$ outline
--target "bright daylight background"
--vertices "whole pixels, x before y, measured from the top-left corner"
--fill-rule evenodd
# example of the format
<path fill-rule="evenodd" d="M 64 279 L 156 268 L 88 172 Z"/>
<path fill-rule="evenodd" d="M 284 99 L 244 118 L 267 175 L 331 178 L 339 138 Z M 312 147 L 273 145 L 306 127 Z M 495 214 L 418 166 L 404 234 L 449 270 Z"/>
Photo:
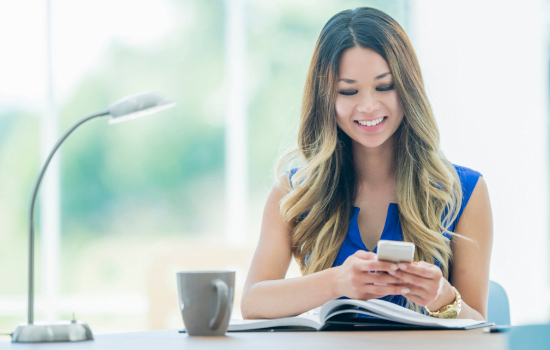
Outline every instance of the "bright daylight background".
<path fill-rule="evenodd" d="M 272 170 L 277 155 L 294 143 L 304 80 L 317 36 L 328 19 L 340 10 L 370 5 L 389 13 L 406 29 L 416 49 L 441 131 L 443 149 L 452 162 L 481 171 L 488 184 L 493 206 L 495 234 L 490 278 L 504 285 L 510 297 L 513 324 L 547 321 L 550 314 L 548 196 L 548 112 L 549 88 L 548 0 L 481 1 L 231 0 L 106 0 L 84 1 L 56 0 L 21 0 L 0 2 L 0 253 L 0 333 L 12 332 L 19 322 L 26 322 L 28 200 L 41 164 L 60 134 L 81 118 L 126 95 L 144 90 L 158 90 L 178 102 L 177 107 L 148 117 L 112 126 L 100 120 L 84 125 L 64 143 L 41 188 L 37 224 L 36 320 L 68 320 L 73 312 L 97 333 L 181 328 L 174 273 L 180 270 L 236 269 L 237 291 L 233 317 L 240 317 L 240 295 L 259 232 L 263 206 L 273 181 Z M 288 275 L 300 275 L 294 264 Z"/>

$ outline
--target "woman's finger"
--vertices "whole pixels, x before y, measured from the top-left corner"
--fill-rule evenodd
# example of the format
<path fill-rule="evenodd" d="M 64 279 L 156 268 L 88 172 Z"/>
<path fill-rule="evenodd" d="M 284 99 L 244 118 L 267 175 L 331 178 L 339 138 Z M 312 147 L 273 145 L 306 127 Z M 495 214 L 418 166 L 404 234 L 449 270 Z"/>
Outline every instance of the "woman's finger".
<path fill-rule="evenodd" d="M 400 270 L 405 271 L 410 274 L 414 274 L 425 278 L 432 279 L 436 278 L 441 277 L 442 274 L 440 269 L 437 266 L 430 264 L 421 262 L 417 264 L 405 263 L 399 263 L 398 266 Z"/>
<path fill-rule="evenodd" d="M 444 280 L 441 276 L 439 279 L 429 279 L 421 277 L 401 271 L 397 271 L 395 276 L 403 280 L 404 282 L 409 283 L 413 286 L 421 288 L 427 292 L 423 293 L 434 298 L 438 295 L 441 288 L 442 283 L 440 283 Z"/>
<path fill-rule="evenodd" d="M 437 291 L 433 289 L 427 289 L 420 287 L 412 285 L 409 286 L 410 291 L 407 296 L 415 296 L 423 300 L 427 304 L 434 300 L 437 296 Z"/>
<path fill-rule="evenodd" d="M 403 284 L 403 280 L 394 276 L 384 273 L 366 273 L 365 276 L 365 281 L 368 283 L 389 284 Z"/>
<path fill-rule="evenodd" d="M 402 295 L 406 294 L 410 292 L 409 286 L 405 285 L 391 285 L 387 286 L 367 284 L 364 289 L 366 293 L 374 294 L 391 295 L 398 295 L 402 294 Z"/>
<path fill-rule="evenodd" d="M 401 270 L 396 272 L 394 276 L 408 283 L 410 283 L 414 285 L 421 286 L 431 285 L 434 281 L 435 280 L 425 278 L 420 276 L 409 273 Z"/>
<path fill-rule="evenodd" d="M 357 268 L 361 271 L 389 271 L 394 272 L 398 270 L 398 266 L 397 265 L 393 263 L 380 261 L 376 260 L 358 260 L 356 264 Z"/>
<path fill-rule="evenodd" d="M 377 259 L 377 255 L 375 253 L 369 252 L 362 250 L 357 250 L 353 255 L 361 259 L 368 260 L 375 260 Z"/>

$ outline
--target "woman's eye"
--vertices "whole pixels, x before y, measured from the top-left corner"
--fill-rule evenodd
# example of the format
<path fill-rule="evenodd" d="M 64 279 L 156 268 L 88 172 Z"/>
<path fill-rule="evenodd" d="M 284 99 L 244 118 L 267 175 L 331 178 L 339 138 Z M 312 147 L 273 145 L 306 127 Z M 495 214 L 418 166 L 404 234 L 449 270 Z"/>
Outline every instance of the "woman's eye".
<path fill-rule="evenodd" d="M 377 91 L 382 92 L 393 90 L 396 87 L 393 85 L 389 85 L 391 86 L 380 87 L 376 88 Z M 339 93 L 343 95 L 349 96 L 357 94 L 359 92 L 356 90 L 352 91 L 340 91 Z"/>
<path fill-rule="evenodd" d="M 349 96 L 357 94 L 358 91 L 356 90 L 354 91 L 341 91 L 340 94 L 344 95 Z"/>
<path fill-rule="evenodd" d="M 377 88 L 377 91 L 388 91 L 394 89 L 394 85 L 392 85 L 390 86 Z"/>

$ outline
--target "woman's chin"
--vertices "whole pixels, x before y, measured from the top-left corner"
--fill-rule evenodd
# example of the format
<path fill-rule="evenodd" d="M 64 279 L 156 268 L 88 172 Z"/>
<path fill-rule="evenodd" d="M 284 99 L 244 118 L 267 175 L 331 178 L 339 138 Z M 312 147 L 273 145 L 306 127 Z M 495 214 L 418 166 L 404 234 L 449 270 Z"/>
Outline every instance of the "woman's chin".
<path fill-rule="evenodd" d="M 385 144 L 385 143 L 388 139 L 389 138 L 382 136 L 384 135 L 377 136 L 372 135 L 374 136 L 370 136 L 367 138 L 363 137 L 354 139 L 355 146 L 373 149 L 377 148 Z"/>

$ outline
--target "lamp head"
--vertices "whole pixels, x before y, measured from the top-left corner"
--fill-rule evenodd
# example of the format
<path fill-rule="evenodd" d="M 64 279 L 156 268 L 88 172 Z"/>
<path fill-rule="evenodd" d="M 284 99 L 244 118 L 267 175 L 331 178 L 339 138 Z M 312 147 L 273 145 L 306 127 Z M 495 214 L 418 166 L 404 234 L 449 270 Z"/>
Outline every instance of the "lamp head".
<path fill-rule="evenodd" d="M 127 96 L 109 105 L 108 110 L 111 117 L 108 124 L 111 124 L 133 119 L 146 115 L 158 112 L 158 111 L 172 107 L 176 105 L 176 103 L 160 93 L 147 91 Z"/>

